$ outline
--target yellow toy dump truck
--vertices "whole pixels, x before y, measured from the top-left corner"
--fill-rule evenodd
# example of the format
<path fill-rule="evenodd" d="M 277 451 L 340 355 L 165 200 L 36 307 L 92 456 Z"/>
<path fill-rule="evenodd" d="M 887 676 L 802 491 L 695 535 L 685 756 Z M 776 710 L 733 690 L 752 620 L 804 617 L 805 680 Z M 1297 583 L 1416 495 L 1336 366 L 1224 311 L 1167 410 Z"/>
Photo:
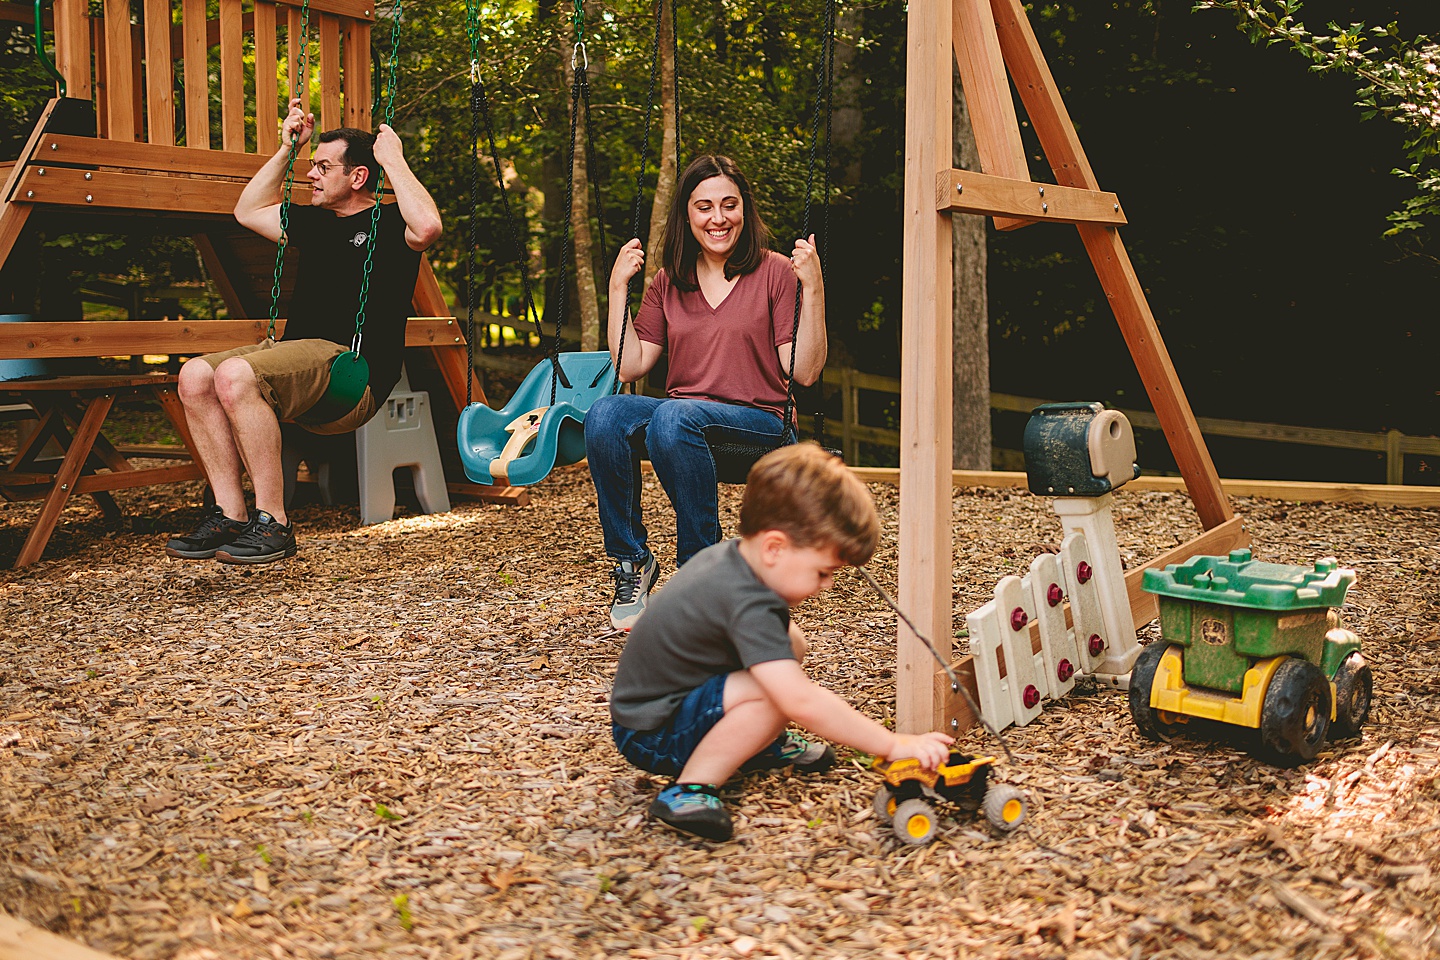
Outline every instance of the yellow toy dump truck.
<path fill-rule="evenodd" d="M 889 762 L 876 758 L 872 766 L 884 779 L 874 798 L 875 813 L 882 821 L 889 821 L 897 838 L 907 844 L 922 845 L 932 840 L 939 828 L 934 802 L 944 801 L 971 812 L 981 809 L 987 821 L 999 833 L 1010 833 L 1023 821 L 1026 809 L 1023 793 L 1013 786 L 987 783 L 995 758 L 951 753 L 948 761 L 936 770 L 926 770 L 912 757 Z"/>
<path fill-rule="evenodd" d="M 1257 731 L 1249 738 L 1259 758 L 1283 767 L 1314 759 L 1327 738 L 1357 737 L 1370 712 L 1373 680 L 1360 650 L 1359 637 L 1340 626 L 1339 610 L 1356 574 L 1327 557 L 1310 568 L 1254 561 L 1249 550 L 1236 550 L 1227 557 L 1200 556 L 1144 574 L 1143 589 L 1159 596 L 1161 641 L 1147 646 L 1133 665 L 1128 703 L 1140 733 L 1161 741 L 1187 729 L 1197 719 Z"/>

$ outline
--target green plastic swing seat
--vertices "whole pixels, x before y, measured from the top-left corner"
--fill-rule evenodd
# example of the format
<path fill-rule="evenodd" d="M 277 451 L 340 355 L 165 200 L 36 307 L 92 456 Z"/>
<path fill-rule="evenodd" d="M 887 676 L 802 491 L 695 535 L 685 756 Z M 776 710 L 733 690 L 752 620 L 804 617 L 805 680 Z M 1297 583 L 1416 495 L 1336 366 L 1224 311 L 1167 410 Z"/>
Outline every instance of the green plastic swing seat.
<path fill-rule="evenodd" d="M 551 360 L 545 359 L 530 371 L 505 406 L 496 410 L 482 404 L 471 404 L 461 413 L 456 431 L 459 451 L 466 475 L 475 483 L 526 486 L 540 481 L 556 466 L 576 463 L 585 457 L 583 424 L 587 411 L 597 399 L 615 393 L 618 383 L 609 351 L 563 352 L 556 358 L 570 384 L 558 381 Z"/>
<path fill-rule="evenodd" d="M 332 363 L 325 393 L 320 400 L 296 419 L 303 423 L 320 424 L 331 423 L 346 415 L 355 408 L 363 397 L 369 383 L 369 366 L 365 358 L 351 351 L 345 351 L 337 356 Z"/>

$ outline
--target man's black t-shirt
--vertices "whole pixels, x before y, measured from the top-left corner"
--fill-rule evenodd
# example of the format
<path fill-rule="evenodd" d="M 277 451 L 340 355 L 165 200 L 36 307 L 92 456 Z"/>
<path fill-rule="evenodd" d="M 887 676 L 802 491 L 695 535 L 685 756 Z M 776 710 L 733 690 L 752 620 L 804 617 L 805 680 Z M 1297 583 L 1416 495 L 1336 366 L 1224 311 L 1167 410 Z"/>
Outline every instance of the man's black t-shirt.
<path fill-rule="evenodd" d="M 349 348 L 353 340 L 372 212 L 371 207 L 344 218 L 324 209 L 296 205 L 289 210 L 289 244 L 299 255 L 299 270 L 286 317 L 285 339 L 327 339 Z M 383 403 L 398 380 L 403 356 L 406 322 L 410 314 L 421 254 L 405 244 L 405 222 L 395 204 L 384 204 L 381 212 L 369 286 L 361 353 L 369 365 L 371 391 L 377 404 Z"/>

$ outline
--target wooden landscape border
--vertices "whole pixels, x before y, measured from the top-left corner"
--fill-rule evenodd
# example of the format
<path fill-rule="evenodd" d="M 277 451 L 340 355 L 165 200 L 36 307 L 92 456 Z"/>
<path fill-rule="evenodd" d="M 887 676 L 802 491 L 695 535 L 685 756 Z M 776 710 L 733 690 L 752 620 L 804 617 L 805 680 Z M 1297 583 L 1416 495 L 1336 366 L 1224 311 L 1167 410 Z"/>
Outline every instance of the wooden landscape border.
<path fill-rule="evenodd" d="M 1384 506 L 1414 508 L 1440 508 L 1440 487 L 1391 484 L 1370 484 L 1341 482 L 1221 479 L 1221 486 L 1228 496 L 1260 497 L 1299 502 L 1362 503 Z M 1024 472 L 952 470 L 952 487 L 1028 488 L 1027 476 Z M 1179 477 L 1142 476 L 1123 485 L 1121 489 L 1134 491 L 1185 492 L 1185 479 Z M 900 468 L 880 467 L 851 467 L 851 471 L 864 482 L 900 484 Z"/>
<path fill-rule="evenodd" d="M 82 944 L 56 935 L 17 918 L 0 912 L 0 960 L 120 960 L 110 954 L 101 952 Z"/>

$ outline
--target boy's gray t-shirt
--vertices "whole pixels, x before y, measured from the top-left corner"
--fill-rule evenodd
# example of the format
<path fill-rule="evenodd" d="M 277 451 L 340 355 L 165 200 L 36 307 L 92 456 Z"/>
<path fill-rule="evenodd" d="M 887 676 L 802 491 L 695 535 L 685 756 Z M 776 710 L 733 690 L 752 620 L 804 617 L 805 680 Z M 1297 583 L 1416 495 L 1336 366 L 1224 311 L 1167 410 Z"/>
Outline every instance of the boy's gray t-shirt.
<path fill-rule="evenodd" d="M 795 658 L 788 632 L 790 608 L 780 596 L 760 581 L 739 551 L 740 540 L 729 540 L 697 552 L 652 598 L 630 635 L 619 659 L 610 705 L 613 722 L 632 730 L 647 731 L 662 727 L 690 692 L 715 675 L 746 669 L 761 662 Z"/>

